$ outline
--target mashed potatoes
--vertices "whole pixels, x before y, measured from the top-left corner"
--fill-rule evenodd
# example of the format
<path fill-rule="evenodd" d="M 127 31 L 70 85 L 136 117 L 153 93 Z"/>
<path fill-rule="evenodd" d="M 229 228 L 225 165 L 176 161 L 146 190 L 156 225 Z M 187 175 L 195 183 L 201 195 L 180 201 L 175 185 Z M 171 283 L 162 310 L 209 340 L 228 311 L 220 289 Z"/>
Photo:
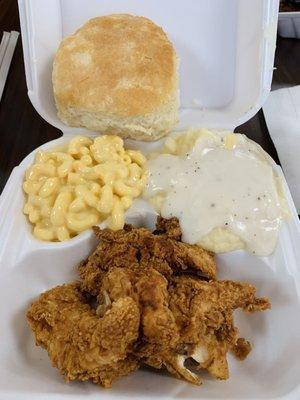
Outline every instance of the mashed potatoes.
<path fill-rule="evenodd" d="M 279 183 L 279 179 L 275 174 L 268 155 L 257 145 L 242 135 L 229 132 L 216 133 L 205 129 L 191 130 L 184 134 L 167 139 L 164 146 L 159 153 L 153 154 L 148 162 L 149 180 L 144 192 L 144 197 L 149 200 L 162 215 L 166 218 L 175 216 L 179 219 L 185 242 L 197 244 L 216 252 L 223 252 L 244 248 L 253 254 L 266 255 L 271 254 L 276 245 L 279 229 L 283 219 L 286 215 L 286 206 Z"/>
<path fill-rule="evenodd" d="M 216 253 L 227 252 L 245 248 L 245 244 L 236 234 L 230 231 L 223 228 L 214 228 L 197 243 L 204 248 L 212 251 Z"/>

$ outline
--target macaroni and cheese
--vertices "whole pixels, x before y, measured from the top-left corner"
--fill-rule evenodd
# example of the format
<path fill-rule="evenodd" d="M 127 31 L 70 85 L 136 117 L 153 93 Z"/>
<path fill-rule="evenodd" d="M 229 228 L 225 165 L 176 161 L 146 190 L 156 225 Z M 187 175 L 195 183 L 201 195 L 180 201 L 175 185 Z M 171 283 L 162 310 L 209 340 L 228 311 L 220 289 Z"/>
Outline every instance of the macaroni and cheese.
<path fill-rule="evenodd" d="M 98 223 L 107 220 L 109 227 L 114 230 L 122 229 L 124 225 L 124 212 L 131 206 L 133 199 L 140 195 L 146 182 L 145 158 L 141 152 L 124 148 L 123 140 L 119 136 L 105 135 L 93 139 L 82 136 L 77 136 L 71 140 L 66 150 L 50 151 L 38 151 L 34 163 L 26 172 L 23 188 L 27 196 L 27 200 L 23 211 L 34 226 L 32 234 L 39 239 L 49 241 L 65 241 Z"/>

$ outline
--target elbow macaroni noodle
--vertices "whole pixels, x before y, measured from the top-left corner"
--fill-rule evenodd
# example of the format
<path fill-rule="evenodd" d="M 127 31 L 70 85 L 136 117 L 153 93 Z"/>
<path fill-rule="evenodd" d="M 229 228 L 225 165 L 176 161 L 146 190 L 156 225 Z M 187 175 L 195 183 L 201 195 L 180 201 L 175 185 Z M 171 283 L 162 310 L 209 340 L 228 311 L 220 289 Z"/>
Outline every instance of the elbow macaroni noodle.
<path fill-rule="evenodd" d="M 32 234 L 39 239 L 49 241 L 62 241 L 67 240 L 81 232 L 107 219 L 109 227 L 114 230 L 122 229 L 124 225 L 124 212 L 131 206 L 133 199 L 140 195 L 145 185 L 147 178 L 145 167 L 146 160 L 141 152 L 133 150 L 126 150 L 122 139 L 117 136 L 103 135 L 93 140 L 87 137 L 77 136 L 70 141 L 66 151 L 37 151 L 35 162 L 26 172 L 23 188 L 27 196 L 27 200 L 23 211 L 34 226 Z"/>

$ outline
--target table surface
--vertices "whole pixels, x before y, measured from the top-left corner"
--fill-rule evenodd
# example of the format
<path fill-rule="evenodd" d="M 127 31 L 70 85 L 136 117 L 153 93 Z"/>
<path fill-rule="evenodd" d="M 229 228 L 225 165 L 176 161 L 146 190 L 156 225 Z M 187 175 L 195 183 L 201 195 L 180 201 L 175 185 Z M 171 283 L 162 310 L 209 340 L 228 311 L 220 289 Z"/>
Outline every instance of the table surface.
<path fill-rule="evenodd" d="M 0 192 L 1 192 L 13 168 L 18 165 L 27 154 L 42 144 L 61 136 L 61 132 L 50 125 L 40 117 L 31 104 L 27 95 L 21 39 L 19 37 L 0 105 Z M 275 60 L 275 68 L 273 79 L 273 87 L 300 84 L 300 40 L 278 38 Z M 277 153 L 269 134 L 262 111 L 261 109 L 252 119 L 237 128 L 236 131 L 243 133 L 258 143 L 279 163 Z M 0 0 L 0 35 L 3 31 L 20 30 L 17 2 L 16 0 Z"/>

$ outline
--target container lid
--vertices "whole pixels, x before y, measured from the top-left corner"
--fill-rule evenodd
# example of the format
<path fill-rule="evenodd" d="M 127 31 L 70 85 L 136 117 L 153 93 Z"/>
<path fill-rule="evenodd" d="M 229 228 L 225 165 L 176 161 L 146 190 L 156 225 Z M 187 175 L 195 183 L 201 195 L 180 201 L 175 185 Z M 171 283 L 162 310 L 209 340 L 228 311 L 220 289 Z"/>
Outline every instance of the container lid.
<path fill-rule="evenodd" d="M 51 77 L 53 57 L 63 37 L 72 33 L 92 17 L 113 13 L 127 13 L 146 16 L 162 27 L 174 44 L 180 59 L 180 95 L 181 99 L 180 122 L 177 128 L 182 129 L 192 126 L 201 126 L 217 128 L 232 129 L 251 118 L 262 106 L 270 90 L 274 58 L 279 0 L 229 0 L 225 1 L 213 0 L 163 0 L 142 1 L 138 0 L 91 0 L 87 2 L 83 0 L 46 0 L 42 2 L 38 0 L 19 0 L 19 5 L 27 85 L 29 98 L 37 111 L 47 122 L 66 133 L 76 134 L 84 129 L 68 127 L 58 119 L 54 102 Z"/>

